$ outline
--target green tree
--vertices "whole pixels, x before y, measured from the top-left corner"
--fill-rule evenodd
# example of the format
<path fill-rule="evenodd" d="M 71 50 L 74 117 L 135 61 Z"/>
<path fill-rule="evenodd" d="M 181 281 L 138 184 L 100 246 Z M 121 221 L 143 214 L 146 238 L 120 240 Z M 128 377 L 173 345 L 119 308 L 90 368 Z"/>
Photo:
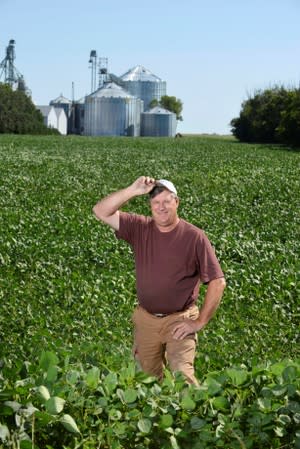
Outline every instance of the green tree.
<path fill-rule="evenodd" d="M 287 89 L 282 86 L 275 86 L 277 87 L 267 89 L 263 91 L 257 91 L 254 95 L 243 102 L 239 117 L 232 119 L 230 123 L 232 128 L 232 132 L 240 141 L 247 142 L 300 144 L 299 136 L 300 132 L 300 96 L 299 89 Z"/>
<path fill-rule="evenodd" d="M 300 87 L 288 93 L 289 100 L 286 109 L 282 112 L 281 117 L 280 123 L 277 129 L 277 136 L 280 141 L 284 143 L 287 142 L 296 145 L 300 145 Z"/>
<path fill-rule="evenodd" d="M 151 101 L 150 106 L 151 107 L 159 106 L 167 110 L 176 114 L 176 119 L 182 121 L 183 119 L 181 113 L 183 108 L 183 104 L 181 100 L 176 98 L 175 96 L 171 96 L 163 95 L 160 100 L 154 99 Z"/>
<path fill-rule="evenodd" d="M 43 117 L 39 110 L 35 106 L 30 98 L 23 92 L 19 90 L 14 91 L 8 84 L 0 83 L 0 133 L 29 134 L 58 134 L 57 130 L 50 129 L 45 126 L 43 121 Z"/>

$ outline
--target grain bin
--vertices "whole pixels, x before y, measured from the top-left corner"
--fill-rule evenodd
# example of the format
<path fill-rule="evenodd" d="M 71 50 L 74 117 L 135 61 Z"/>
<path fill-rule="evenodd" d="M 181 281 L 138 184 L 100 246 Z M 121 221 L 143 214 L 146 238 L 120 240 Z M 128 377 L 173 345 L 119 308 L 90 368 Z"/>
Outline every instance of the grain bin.
<path fill-rule="evenodd" d="M 157 99 L 159 101 L 162 96 L 166 94 L 166 82 L 141 65 L 137 65 L 137 66 L 131 69 L 120 77 L 125 89 L 132 95 L 136 97 L 141 98 L 144 102 L 144 111 L 148 110 L 150 107 L 150 103 L 153 99 Z"/>
<path fill-rule="evenodd" d="M 150 110 L 142 113 L 141 116 L 141 136 L 170 137 L 174 137 L 176 133 L 177 120 L 176 119 L 176 114 L 160 107 L 155 107 Z"/>
<path fill-rule="evenodd" d="M 95 92 L 87 96 L 85 100 L 85 109 L 84 134 L 92 136 L 140 136 L 140 117 L 143 110 L 143 102 L 138 98 L 131 95 L 124 89 L 116 84 L 112 82 L 104 85 Z"/>

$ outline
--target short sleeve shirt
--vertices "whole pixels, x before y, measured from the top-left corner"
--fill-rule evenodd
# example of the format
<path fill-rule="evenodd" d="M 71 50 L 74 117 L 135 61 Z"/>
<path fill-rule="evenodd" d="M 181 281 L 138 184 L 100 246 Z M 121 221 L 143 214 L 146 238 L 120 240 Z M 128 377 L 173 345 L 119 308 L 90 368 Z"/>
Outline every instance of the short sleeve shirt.
<path fill-rule="evenodd" d="M 120 212 L 120 224 L 119 229 L 116 233 L 117 238 L 122 239 L 129 243 L 132 247 L 135 259 L 137 296 L 140 305 L 151 313 L 172 313 L 183 310 L 189 307 L 197 300 L 200 282 L 205 283 L 224 276 L 221 268 L 211 244 L 203 230 L 181 219 L 175 228 L 169 232 L 160 232 L 153 219 L 145 216 Z"/>

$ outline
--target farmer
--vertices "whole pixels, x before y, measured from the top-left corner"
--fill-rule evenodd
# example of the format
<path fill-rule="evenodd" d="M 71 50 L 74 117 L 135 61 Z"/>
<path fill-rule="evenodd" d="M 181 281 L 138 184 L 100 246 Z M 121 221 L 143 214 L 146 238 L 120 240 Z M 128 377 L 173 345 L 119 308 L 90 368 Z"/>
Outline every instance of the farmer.
<path fill-rule="evenodd" d="M 202 230 L 180 218 L 177 213 L 179 202 L 176 189 L 172 182 L 163 179 L 158 181 L 150 177 L 141 176 L 129 186 L 111 194 L 98 202 L 93 209 L 96 218 L 112 227 L 116 232 L 117 239 L 122 239 L 130 244 L 134 252 L 136 271 L 136 282 L 138 305 L 133 312 L 134 332 L 134 355 L 143 371 L 162 379 L 164 366 L 167 361 L 172 372 L 181 371 L 188 382 L 197 385 L 197 380 L 194 374 L 194 366 L 196 335 L 210 320 L 219 305 L 225 286 L 224 276 L 211 244 Z M 152 218 L 120 211 L 121 207 L 132 198 L 149 193 Z M 200 311 L 196 304 L 201 282 L 207 285 L 204 301 Z"/>

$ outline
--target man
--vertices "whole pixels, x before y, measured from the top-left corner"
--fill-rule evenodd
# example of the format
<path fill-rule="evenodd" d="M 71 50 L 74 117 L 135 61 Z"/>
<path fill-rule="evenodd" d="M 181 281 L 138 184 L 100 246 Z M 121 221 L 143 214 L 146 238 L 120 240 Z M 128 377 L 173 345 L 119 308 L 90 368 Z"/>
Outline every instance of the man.
<path fill-rule="evenodd" d="M 194 371 L 194 364 L 196 341 L 196 335 L 209 321 L 219 305 L 225 286 L 224 276 L 213 249 L 204 232 L 195 226 L 179 218 L 178 213 L 179 200 L 176 189 L 172 182 L 163 179 L 158 181 L 150 177 L 141 176 L 129 186 L 111 194 L 100 201 L 94 206 L 93 211 L 96 217 L 113 228 L 116 232 L 117 238 L 125 240 L 132 246 L 135 258 L 138 305 L 133 313 L 134 331 L 134 354 L 144 371 L 161 379 L 166 360 L 173 372 L 178 371 L 182 372 L 189 383 L 198 384 Z M 152 217 L 126 213 L 119 210 L 131 198 L 149 193 Z M 200 311 L 196 305 L 200 283 L 207 284 L 204 301 Z"/>

